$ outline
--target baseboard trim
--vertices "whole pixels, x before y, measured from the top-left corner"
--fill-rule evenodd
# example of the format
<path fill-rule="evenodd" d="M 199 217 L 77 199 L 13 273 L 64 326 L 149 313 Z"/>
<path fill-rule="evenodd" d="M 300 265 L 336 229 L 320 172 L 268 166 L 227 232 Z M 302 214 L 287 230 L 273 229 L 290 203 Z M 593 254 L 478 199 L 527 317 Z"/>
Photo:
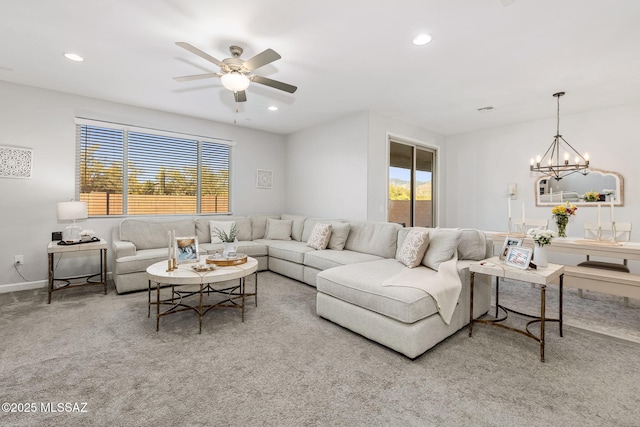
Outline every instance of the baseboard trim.
<path fill-rule="evenodd" d="M 46 288 L 48 284 L 46 280 L 40 280 L 42 281 L 29 282 L 25 282 L 21 283 L 0 285 L 0 293 L 16 292 L 18 291 L 31 290 L 35 289 Z"/>

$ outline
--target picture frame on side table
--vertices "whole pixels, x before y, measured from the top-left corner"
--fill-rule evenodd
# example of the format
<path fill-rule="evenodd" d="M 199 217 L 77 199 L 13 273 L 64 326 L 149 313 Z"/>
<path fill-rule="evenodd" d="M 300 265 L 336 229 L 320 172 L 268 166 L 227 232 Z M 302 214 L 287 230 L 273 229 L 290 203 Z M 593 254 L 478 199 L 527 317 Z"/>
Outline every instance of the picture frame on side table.
<path fill-rule="evenodd" d="M 518 238 L 506 236 L 500 255 L 500 259 L 504 260 L 506 257 L 509 247 L 514 246 L 522 246 L 524 238 Z"/>
<path fill-rule="evenodd" d="M 510 266 L 521 269 L 528 269 L 533 254 L 533 250 L 529 248 L 520 246 L 510 246 L 507 252 L 505 263 Z"/>
<path fill-rule="evenodd" d="M 174 243 L 175 253 L 175 257 L 178 264 L 187 263 L 193 263 L 199 261 L 199 251 L 198 240 L 197 236 L 188 236 L 184 237 L 176 237 Z"/>

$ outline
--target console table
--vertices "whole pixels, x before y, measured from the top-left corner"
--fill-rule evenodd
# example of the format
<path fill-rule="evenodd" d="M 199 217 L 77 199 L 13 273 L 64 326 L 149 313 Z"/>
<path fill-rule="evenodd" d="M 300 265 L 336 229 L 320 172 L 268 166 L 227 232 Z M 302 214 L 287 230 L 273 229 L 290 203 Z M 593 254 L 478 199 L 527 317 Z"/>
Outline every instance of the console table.
<path fill-rule="evenodd" d="M 52 292 L 58 291 L 80 286 L 95 285 L 103 285 L 104 289 L 104 294 L 107 294 L 107 252 L 108 244 L 103 238 L 98 241 L 84 243 L 61 245 L 56 240 L 49 243 L 47 248 L 48 258 L 48 304 L 50 304 Z M 100 272 L 95 274 L 62 278 L 55 278 L 55 270 L 54 255 L 58 253 L 61 257 L 64 253 L 79 252 L 84 252 L 86 251 L 99 251 L 100 257 Z M 67 284 L 57 288 L 54 285 L 56 281 L 60 281 L 67 282 Z M 85 282 L 72 284 L 70 281 L 76 279 L 86 279 Z M 100 274 L 100 281 L 96 282 L 89 281 L 91 278 Z"/>

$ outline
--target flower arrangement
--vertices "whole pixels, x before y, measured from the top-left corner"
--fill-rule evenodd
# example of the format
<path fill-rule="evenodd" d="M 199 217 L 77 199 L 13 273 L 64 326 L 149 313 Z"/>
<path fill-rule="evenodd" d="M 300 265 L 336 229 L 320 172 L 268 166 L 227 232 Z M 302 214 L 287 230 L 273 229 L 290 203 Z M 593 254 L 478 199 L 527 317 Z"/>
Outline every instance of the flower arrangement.
<path fill-rule="evenodd" d="M 569 221 L 569 217 L 575 215 L 577 208 L 575 205 L 570 205 L 568 201 L 564 204 L 555 206 L 552 210 L 552 215 L 554 216 L 558 230 L 558 237 L 566 237 L 566 227 Z"/>
<path fill-rule="evenodd" d="M 235 242 L 237 235 L 238 232 L 235 223 L 231 226 L 229 233 L 228 235 L 223 229 L 217 227 L 213 229 L 212 233 L 214 236 L 219 238 L 222 242 L 229 243 Z"/>
<path fill-rule="evenodd" d="M 531 229 L 527 231 L 527 235 L 531 237 L 534 242 L 539 246 L 544 246 L 550 244 L 553 238 L 556 237 L 556 233 L 553 231 L 545 229 L 544 230 L 536 229 Z"/>
<path fill-rule="evenodd" d="M 595 202 L 599 200 L 600 196 L 601 195 L 597 192 L 591 191 L 587 192 L 586 192 L 583 197 L 586 202 Z"/>

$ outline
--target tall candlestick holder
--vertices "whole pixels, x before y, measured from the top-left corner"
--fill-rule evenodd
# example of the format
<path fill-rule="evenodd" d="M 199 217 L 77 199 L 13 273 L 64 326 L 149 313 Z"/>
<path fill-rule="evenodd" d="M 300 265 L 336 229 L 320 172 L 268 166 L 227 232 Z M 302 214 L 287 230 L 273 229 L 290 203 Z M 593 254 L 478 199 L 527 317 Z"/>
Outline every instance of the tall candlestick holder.
<path fill-rule="evenodd" d="M 507 232 L 509 234 L 511 234 L 512 230 L 512 219 L 509 215 L 508 219 L 508 223 Z"/>
<path fill-rule="evenodd" d="M 611 239 L 613 243 L 617 243 L 617 237 L 616 226 L 615 221 L 612 221 L 611 226 L 612 226 L 611 231 L 612 235 Z"/>

